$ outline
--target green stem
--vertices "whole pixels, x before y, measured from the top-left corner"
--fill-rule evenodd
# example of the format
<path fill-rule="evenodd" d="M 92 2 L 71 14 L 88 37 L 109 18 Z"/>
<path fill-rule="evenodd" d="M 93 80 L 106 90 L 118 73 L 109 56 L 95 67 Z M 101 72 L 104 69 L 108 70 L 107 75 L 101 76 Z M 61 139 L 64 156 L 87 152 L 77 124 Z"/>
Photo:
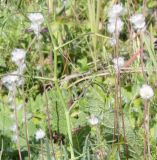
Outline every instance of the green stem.
<path fill-rule="evenodd" d="M 58 81 L 57 74 L 57 53 L 58 52 L 54 51 L 54 70 L 55 84 L 57 91 L 57 92 L 59 96 L 60 101 L 61 99 L 61 103 L 63 107 L 66 119 L 67 127 L 68 139 L 69 137 L 70 145 L 71 159 L 73 160 L 75 159 L 73 147 L 73 143 L 71 130 L 70 117 L 69 112 L 66 105 L 61 92 Z"/>
<path fill-rule="evenodd" d="M 102 0 L 94 1 L 96 0 L 89 0 L 87 1 L 88 9 L 88 14 L 90 26 L 91 32 L 95 34 L 92 36 L 92 40 L 91 55 L 93 59 L 93 61 L 95 65 L 95 70 L 97 70 L 97 65 L 96 61 L 97 59 L 97 55 L 98 51 L 97 50 L 97 46 L 98 38 L 96 34 L 97 34 L 99 30 L 99 26 L 100 16 L 101 10 Z"/>
<path fill-rule="evenodd" d="M 51 26 L 49 25 L 51 25 L 49 21 L 47 21 L 47 24 L 49 31 L 51 39 L 52 45 L 54 48 L 53 53 L 54 51 L 54 79 L 55 87 L 56 87 L 59 98 L 61 101 L 61 103 L 63 107 L 65 115 L 67 127 L 67 131 L 70 144 L 70 148 L 71 158 L 73 160 L 75 160 L 73 145 L 72 134 L 71 130 L 70 117 L 69 112 L 68 110 L 65 102 L 60 89 L 57 75 L 57 50 L 61 47 L 57 47 L 55 42 L 54 41 L 53 34 L 51 28 Z"/>

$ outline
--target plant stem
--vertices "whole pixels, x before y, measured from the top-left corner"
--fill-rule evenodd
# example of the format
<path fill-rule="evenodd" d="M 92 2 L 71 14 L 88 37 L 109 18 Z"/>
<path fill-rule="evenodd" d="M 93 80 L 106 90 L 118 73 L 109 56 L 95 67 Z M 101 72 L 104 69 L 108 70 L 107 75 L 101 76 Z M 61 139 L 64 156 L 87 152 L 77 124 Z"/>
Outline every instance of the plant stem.
<path fill-rule="evenodd" d="M 27 146 L 28 152 L 28 159 L 31 160 L 31 155 L 29 141 L 29 137 L 27 123 L 27 113 L 26 98 L 24 88 L 24 83 L 22 86 L 22 90 L 23 102 L 24 108 L 23 106 L 24 117 L 24 121 L 25 133 Z"/>
<path fill-rule="evenodd" d="M 87 1 L 88 7 L 88 15 L 90 24 L 90 28 L 93 34 L 94 32 L 94 35 L 92 37 L 92 44 L 91 53 L 93 60 L 93 61 L 95 65 L 95 70 L 97 70 L 97 66 L 96 62 L 97 58 L 97 39 L 98 39 L 96 34 L 98 33 L 99 27 L 100 16 L 101 8 L 102 0 L 94 1 L 96 0 L 89 0 Z"/>
<path fill-rule="evenodd" d="M 45 106 L 45 110 L 47 117 L 47 122 L 49 134 L 50 141 L 52 146 L 52 155 L 54 158 L 56 160 L 56 157 L 54 147 L 52 138 L 51 125 L 51 121 L 49 109 L 49 102 L 46 88 L 44 82 L 42 82 L 43 87 L 44 91 L 44 96 L 45 104 L 46 108 Z M 43 70 L 44 65 L 43 60 L 44 62 L 44 56 L 41 52 L 40 58 L 42 59 L 41 64 L 42 68 L 41 69 L 41 74 L 43 78 L 44 76 L 44 68 Z M 40 52 L 40 51 L 41 50 L 37 51 Z"/>
<path fill-rule="evenodd" d="M 145 101 L 144 106 L 144 160 L 148 159 L 146 158 L 147 156 L 146 152 L 147 148 L 147 130 L 146 126 L 147 128 L 146 124 L 147 110 L 147 105 Z"/>
<path fill-rule="evenodd" d="M 57 56 L 57 52 L 59 48 L 57 47 L 55 42 L 54 41 L 52 30 L 51 28 L 52 28 L 49 21 L 47 21 L 47 24 L 50 34 L 52 45 L 54 48 L 53 52 L 54 54 L 54 80 L 55 86 L 57 90 L 58 95 L 64 110 L 66 121 L 67 127 L 67 131 L 70 144 L 70 149 L 71 159 L 74 160 L 75 160 L 75 158 L 73 146 L 72 133 L 71 131 L 70 116 L 69 110 L 68 110 L 63 97 L 60 89 L 57 75 L 57 63 L 58 65 Z"/>
<path fill-rule="evenodd" d="M 49 15 L 50 13 L 51 15 L 54 11 L 54 5 L 52 4 L 54 4 L 53 0 L 47 0 L 48 8 Z"/>
<path fill-rule="evenodd" d="M 27 112 L 26 105 L 24 102 L 24 124 L 25 128 L 26 140 L 28 152 L 28 156 L 29 160 L 31 160 L 30 146 L 29 143 L 28 134 L 27 121 Z"/>
<path fill-rule="evenodd" d="M 128 148 L 126 136 L 125 129 L 125 123 L 124 114 L 122 106 L 122 102 L 121 87 L 121 83 L 120 74 L 120 70 L 118 74 L 119 74 L 119 95 L 120 99 L 119 102 L 119 106 L 121 114 L 122 121 L 122 125 L 124 140 L 124 147 L 126 156 L 126 160 L 128 160 Z"/>
<path fill-rule="evenodd" d="M 61 103 L 63 107 L 65 114 L 67 126 L 67 131 L 69 139 L 70 145 L 71 159 L 73 160 L 75 159 L 73 147 L 73 143 L 71 130 L 70 117 L 69 112 L 66 105 L 62 95 L 61 90 L 60 90 L 58 81 L 57 76 L 57 53 L 58 52 L 54 51 L 54 70 L 55 84 L 57 91 L 57 92 L 59 96 L 60 101 L 61 99 Z"/>
<path fill-rule="evenodd" d="M 151 160 L 151 156 L 150 147 L 150 140 L 149 135 L 150 137 L 149 129 L 150 131 L 149 126 L 149 109 L 148 102 L 146 102 L 146 115 L 147 113 L 146 118 L 146 124 L 147 134 L 147 138 L 148 152 L 148 160 Z"/>
<path fill-rule="evenodd" d="M 148 104 L 147 99 L 144 103 L 144 159 L 147 159 L 146 148 L 148 149 L 148 160 L 150 160 L 151 155 L 150 152 L 150 148 L 149 133 L 149 117 Z M 142 72 L 146 85 L 148 82 L 148 80 L 146 75 L 144 71 L 144 65 L 143 58 L 144 60 L 143 56 L 144 58 L 143 51 L 144 47 L 143 46 L 143 34 L 141 31 L 140 35 L 141 49 L 141 55 L 140 53 L 141 58 L 140 56 L 141 60 Z"/>
<path fill-rule="evenodd" d="M 44 160 L 43 153 L 43 140 L 41 138 L 40 142 L 41 146 L 41 159 Z"/>
<path fill-rule="evenodd" d="M 46 109 L 47 119 L 48 117 L 47 122 L 48 126 L 49 134 L 50 141 L 52 145 L 52 155 L 54 158 L 56 160 L 56 157 L 54 147 L 52 138 L 51 125 L 51 121 L 49 109 L 48 100 L 47 92 L 45 87 L 44 85 L 44 90 L 46 105 Z"/>
<path fill-rule="evenodd" d="M 21 160 L 22 160 L 21 152 L 20 147 L 19 135 L 18 124 L 18 119 L 17 112 L 16 99 L 16 86 L 14 85 L 13 93 L 14 101 L 14 106 L 15 106 L 14 110 L 15 116 L 16 125 L 16 129 L 17 143 L 16 141 L 18 150 L 19 158 Z"/>
<path fill-rule="evenodd" d="M 151 160 L 151 156 L 150 147 L 150 137 L 149 124 L 149 106 L 147 104 L 147 117 L 148 115 L 147 125 L 148 129 L 147 127 L 148 130 L 147 131 L 147 135 L 148 149 L 148 160 Z"/>

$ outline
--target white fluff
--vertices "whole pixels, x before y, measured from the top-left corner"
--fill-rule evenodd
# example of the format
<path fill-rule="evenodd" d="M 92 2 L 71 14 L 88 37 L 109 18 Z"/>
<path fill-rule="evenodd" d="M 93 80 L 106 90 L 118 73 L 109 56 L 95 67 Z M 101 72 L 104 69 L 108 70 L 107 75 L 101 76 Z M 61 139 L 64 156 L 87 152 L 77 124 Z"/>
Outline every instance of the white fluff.
<path fill-rule="evenodd" d="M 44 22 L 44 18 L 42 14 L 40 13 L 31 13 L 27 15 L 29 16 L 28 17 L 31 22 L 31 23 L 35 24 L 40 25 Z"/>
<path fill-rule="evenodd" d="M 90 121 L 88 122 L 92 125 L 97 125 L 99 122 L 98 118 L 96 116 L 92 115 L 91 116 L 88 121 Z"/>
<path fill-rule="evenodd" d="M 37 24 L 32 23 L 30 27 L 30 30 L 31 28 L 38 37 L 40 34 L 41 26 Z"/>
<path fill-rule="evenodd" d="M 24 60 L 26 55 L 26 51 L 23 49 L 21 49 L 15 48 L 11 54 L 12 54 L 12 58 L 11 58 L 14 63 L 18 66 L 24 63 Z"/>
<path fill-rule="evenodd" d="M 124 57 L 116 57 L 118 58 L 114 58 L 112 61 L 114 65 L 114 67 L 116 70 L 119 69 L 124 66 L 125 60 L 124 62 Z"/>
<path fill-rule="evenodd" d="M 145 27 L 145 17 L 141 14 L 133 14 L 135 15 L 131 16 L 130 21 L 133 25 L 134 29 L 144 29 Z"/>
<path fill-rule="evenodd" d="M 123 14 L 124 8 L 123 10 L 122 4 L 114 4 L 109 10 L 108 16 L 111 18 L 114 18 L 118 17 Z"/>
<path fill-rule="evenodd" d="M 31 29 L 32 29 L 36 35 L 38 37 L 39 37 L 41 29 L 41 25 L 44 21 L 44 18 L 42 14 L 40 13 L 32 13 L 28 14 L 28 17 L 31 22 L 30 30 Z"/>
<path fill-rule="evenodd" d="M 111 38 L 110 37 L 109 42 L 111 46 L 115 46 L 117 43 L 117 42 L 116 38 Z"/>
<path fill-rule="evenodd" d="M 12 75 L 13 74 L 17 74 L 16 71 L 14 72 L 10 73 L 12 74 L 10 75 L 8 75 L 2 78 L 2 83 L 7 89 L 12 90 L 14 84 L 15 85 L 17 84 L 15 83 L 19 80 L 18 76 L 14 75 Z"/>
<path fill-rule="evenodd" d="M 121 32 L 123 28 L 123 24 L 124 24 L 120 18 L 110 18 L 109 21 L 107 28 L 109 33 L 114 34 L 118 33 L 118 35 L 120 31 Z"/>
<path fill-rule="evenodd" d="M 152 87 L 146 84 L 142 85 L 142 87 L 140 89 L 140 94 L 141 98 L 147 100 L 153 97 L 154 93 Z"/>
<path fill-rule="evenodd" d="M 4 76 L 2 79 L 2 83 L 8 90 L 12 91 L 14 87 L 16 87 L 20 86 L 24 83 L 24 79 L 22 77 L 18 76 L 19 74 L 19 72 L 17 71 L 13 71 L 15 72 L 10 73 L 10 75 Z"/>
<path fill-rule="evenodd" d="M 44 138 L 45 136 L 45 132 L 41 129 L 40 129 L 36 131 L 35 136 L 36 140 L 39 140 Z"/>

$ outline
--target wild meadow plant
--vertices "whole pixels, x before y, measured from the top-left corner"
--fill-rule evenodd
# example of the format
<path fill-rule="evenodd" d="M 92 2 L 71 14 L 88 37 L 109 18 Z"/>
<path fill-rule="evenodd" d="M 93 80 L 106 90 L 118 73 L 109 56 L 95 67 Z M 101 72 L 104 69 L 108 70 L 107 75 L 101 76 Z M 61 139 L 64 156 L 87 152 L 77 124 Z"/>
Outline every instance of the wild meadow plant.
<path fill-rule="evenodd" d="M 0 2 L 0 82 L 0 118 L 0 159 L 5 160 L 11 159 L 30 160 L 53 160 L 109 160 L 113 159 L 130 160 L 134 160 L 138 159 L 145 160 L 155 160 L 157 156 L 157 149 L 156 145 L 157 137 L 157 104 L 156 93 L 157 79 L 156 70 L 157 66 L 156 59 L 156 49 L 154 44 L 157 31 L 156 24 L 156 4 L 153 0 L 143 1 L 113 1 L 91 0 L 57 0 L 35 0 L 17 1 L 13 0 Z"/>
<path fill-rule="evenodd" d="M 13 115 L 13 116 L 11 115 L 12 120 L 13 118 L 13 124 L 10 128 L 10 129 L 12 132 L 12 141 L 16 143 L 17 143 L 18 152 L 19 154 L 19 158 L 22 159 L 20 147 L 19 134 L 18 126 L 18 121 L 17 112 L 22 108 L 22 104 L 18 104 L 17 106 L 16 99 L 16 93 L 17 87 L 18 87 L 22 86 L 24 82 L 24 78 L 20 76 L 22 76 L 24 72 L 26 67 L 25 64 L 25 58 L 26 54 L 25 50 L 15 48 L 11 54 L 12 55 L 11 59 L 17 66 L 17 70 L 11 73 L 11 75 L 7 75 L 2 78 L 2 83 L 8 90 L 9 91 L 8 96 L 8 104 L 10 107 L 11 111 Z"/>

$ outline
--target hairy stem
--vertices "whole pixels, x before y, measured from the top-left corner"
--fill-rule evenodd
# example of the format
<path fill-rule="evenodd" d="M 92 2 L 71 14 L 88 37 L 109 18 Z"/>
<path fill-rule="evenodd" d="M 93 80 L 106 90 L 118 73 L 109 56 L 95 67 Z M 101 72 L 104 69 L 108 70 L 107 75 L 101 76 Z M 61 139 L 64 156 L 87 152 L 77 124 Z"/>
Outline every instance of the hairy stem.
<path fill-rule="evenodd" d="M 147 118 L 146 120 L 147 116 L 147 105 L 145 101 L 144 108 L 144 160 L 148 159 L 147 158 L 147 128 L 146 124 Z"/>
<path fill-rule="evenodd" d="M 16 86 L 14 85 L 13 93 L 14 101 L 14 110 L 16 125 L 16 130 L 17 142 L 16 140 L 18 150 L 19 158 L 21 160 L 22 160 L 21 152 L 20 145 L 19 135 L 18 124 L 18 117 L 17 112 L 16 99 Z"/>
<path fill-rule="evenodd" d="M 24 102 L 24 124 L 25 128 L 26 140 L 28 152 L 28 156 L 29 160 L 31 160 L 30 146 L 29 143 L 28 134 L 27 121 L 27 112 L 26 105 Z"/>

